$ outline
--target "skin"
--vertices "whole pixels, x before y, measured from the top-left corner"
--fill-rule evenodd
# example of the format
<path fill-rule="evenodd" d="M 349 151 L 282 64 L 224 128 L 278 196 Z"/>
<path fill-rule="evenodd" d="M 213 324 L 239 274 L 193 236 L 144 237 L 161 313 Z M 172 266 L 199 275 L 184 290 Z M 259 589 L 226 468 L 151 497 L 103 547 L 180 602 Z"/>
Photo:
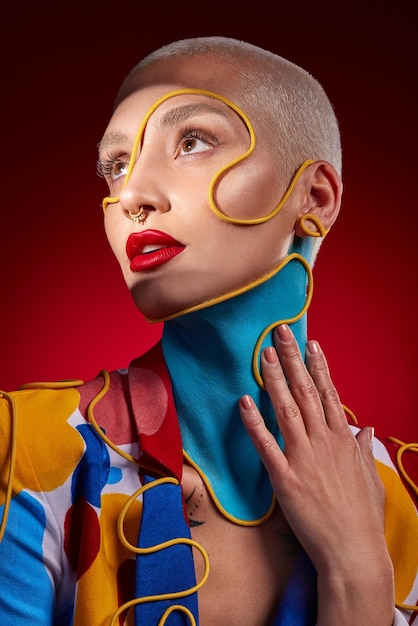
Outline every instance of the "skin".
<path fill-rule="evenodd" d="M 234 289 L 266 273 L 284 257 L 291 241 L 294 219 L 289 209 L 283 211 L 279 239 L 268 223 L 257 227 L 245 227 L 228 224 L 218 219 L 210 209 L 208 202 L 208 187 L 213 175 L 223 166 L 247 150 L 250 137 L 240 118 L 224 104 L 203 96 L 179 96 L 165 102 L 153 115 L 147 127 L 141 152 L 127 185 L 120 190 L 120 179 L 110 186 L 112 193 L 120 193 L 120 206 L 109 206 L 106 213 L 105 226 L 110 244 L 122 268 L 125 280 L 140 310 L 149 316 L 168 314 Z M 216 199 L 226 214 L 251 217 L 257 204 L 274 208 L 285 190 L 278 180 L 269 154 L 260 147 L 255 156 L 227 174 L 219 186 Z M 153 271 L 134 273 L 130 271 L 124 243 L 131 232 L 155 228 L 169 234 L 185 246 L 184 251 L 169 263 Z M 119 105 L 107 130 L 108 134 L 117 129 L 126 129 L 127 141 L 111 145 L 122 155 L 129 154 L 140 121 L 153 102 L 169 91 L 177 89 L 179 85 L 152 87 L 134 92 Z M 171 129 L 161 128 L 161 119 L 168 113 L 190 104 L 207 105 L 214 111 L 197 113 L 184 124 L 177 124 Z M 205 139 L 190 139 L 195 145 L 186 153 L 187 139 L 179 139 L 178 132 L 189 126 L 207 129 Z M 127 217 L 128 211 L 137 212 L 140 205 L 147 209 L 147 224 L 137 226 Z M 260 234 L 265 244 L 264 253 L 260 254 Z"/>
<path fill-rule="evenodd" d="M 138 308 L 149 317 L 161 317 L 221 295 L 246 284 L 272 270 L 285 256 L 295 233 L 304 237 L 298 219 L 308 211 L 319 217 L 326 228 L 330 228 L 338 215 L 342 183 L 331 165 L 321 160 L 311 164 L 303 173 L 285 207 L 270 222 L 255 226 L 232 225 L 217 218 L 210 209 L 207 194 L 209 182 L 218 169 L 247 150 L 250 137 L 239 116 L 224 104 L 207 97 L 184 95 L 168 100 L 155 111 L 148 124 L 141 150 L 125 188 L 122 183 L 139 124 L 151 105 L 169 91 L 187 86 L 212 90 L 239 103 L 239 92 L 232 74 L 225 76 L 226 70 L 207 58 L 176 62 L 169 72 L 163 66 L 128 80 L 122 88 L 118 104 L 106 130 L 100 149 L 101 162 L 117 159 L 112 175 L 106 178 L 112 196 L 120 196 L 120 201 L 109 206 L 105 215 L 105 231 Z M 275 348 L 267 348 L 262 354 L 262 372 L 285 442 L 285 453 L 276 445 L 251 397 L 243 395 L 240 402 L 242 419 L 266 467 L 285 519 L 312 560 L 318 574 L 319 626 L 392 625 L 394 612 L 393 573 L 384 538 L 384 494 L 372 457 L 369 429 L 363 429 L 355 439 L 351 433 L 319 345 L 309 341 L 305 367 L 290 329 L 283 325 L 276 334 Z M 279 166 L 260 140 L 253 155 L 225 175 L 216 193 L 216 202 L 228 216 L 258 217 L 262 206 L 268 214 L 282 197 L 290 181 L 281 180 Z M 146 271 L 132 272 L 125 245 L 130 234 L 154 228 L 173 236 L 185 249 L 167 263 Z M 170 127 L 160 125 L 166 114 L 181 106 L 203 104 L 212 107 Z M 132 222 L 128 212 L 138 213 L 140 205 L 146 208 L 146 224 Z M 204 136 L 180 136 L 185 128 L 206 130 Z M 212 623 L 209 618 L 201 624 L 220 623 L 217 616 Z M 255 128 L 256 136 L 263 137 L 263 129 Z M 173 69 L 178 81 L 172 83 Z"/>
<path fill-rule="evenodd" d="M 223 222 L 209 209 L 208 188 L 213 175 L 234 158 L 243 154 L 249 146 L 249 133 L 238 115 L 224 104 L 208 97 L 177 96 L 165 102 L 153 114 L 147 126 L 143 144 L 128 183 L 122 189 L 123 175 L 113 180 L 106 176 L 111 196 L 120 195 L 120 202 L 107 208 L 105 222 L 107 237 L 138 308 L 149 317 L 164 316 L 221 295 L 261 277 L 279 264 L 286 254 L 295 232 L 301 234 L 298 224 L 301 215 L 308 212 L 320 214 L 325 227 L 331 226 L 339 211 L 341 184 L 335 171 L 329 163 L 318 161 L 305 170 L 292 196 L 276 217 L 264 224 L 244 227 Z M 106 162 L 117 157 L 119 167 L 127 165 L 139 125 L 151 105 L 159 98 L 171 91 L 184 87 L 187 78 L 191 87 L 204 87 L 231 99 L 234 94 L 233 81 L 224 79 L 215 62 L 210 76 L 221 74 L 218 84 L 201 85 L 202 67 L 197 67 L 193 58 L 193 64 L 180 72 L 184 82 L 167 83 L 165 68 L 159 85 L 155 70 L 149 78 L 128 80 L 122 91 L 124 97 L 117 107 L 104 134 L 99 153 L 99 161 Z M 269 213 L 280 201 L 290 181 L 281 179 L 279 167 L 260 139 L 253 154 L 224 176 L 216 192 L 216 203 L 228 215 L 249 218 Z M 168 264 L 153 271 L 134 273 L 130 271 L 125 242 L 131 233 L 154 228 L 169 234 L 185 246 L 185 250 Z M 206 103 L 219 113 L 204 113 L 169 130 L 158 124 L 165 113 L 188 103 Z M 208 128 L 209 139 L 198 140 L 192 150 L 184 151 L 186 139 L 181 140 L 179 135 L 185 128 Z M 140 205 L 146 207 L 147 217 L 145 225 L 136 224 L 130 220 L 128 211 L 138 213 Z M 262 137 L 262 129 L 255 127 L 256 137 Z M 205 75 L 211 65 L 204 61 Z M 227 92 L 221 84 L 232 84 Z M 260 207 L 268 208 L 260 213 Z"/>
<path fill-rule="evenodd" d="M 244 395 L 240 404 L 243 421 L 269 473 L 274 490 L 286 519 L 310 557 L 318 573 L 318 626 L 337 624 L 346 625 L 392 624 L 394 611 L 393 571 L 384 536 L 384 491 L 373 460 L 369 428 L 364 429 L 353 439 L 336 390 L 331 380 L 325 357 L 316 341 L 309 341 L 307 347 L 307 368 L 303 363 L 297 345 L 288 326 L 281 326 L 276 333 L 275 348 L 267 348 L 262 354 L 262 367 L 263 377 L 274 406 L 278 423 L 284 438 L 286 454 L 282 452 L 265 426 L 259 411 L 250 397 Z"/>

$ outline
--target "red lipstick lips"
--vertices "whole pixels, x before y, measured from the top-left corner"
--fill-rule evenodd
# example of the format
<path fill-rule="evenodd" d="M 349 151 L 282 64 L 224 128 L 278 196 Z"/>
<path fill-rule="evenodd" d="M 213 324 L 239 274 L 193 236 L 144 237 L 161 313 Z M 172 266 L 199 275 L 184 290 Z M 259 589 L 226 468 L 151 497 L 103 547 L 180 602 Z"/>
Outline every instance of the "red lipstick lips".
<path fill-rule="evenodd" d="M 139 272 L 145 270 L 154 268 L 167 262 L 176 256 L 186 248 L 186 247 L 166 233 L 156 230 L 146 230 L 146 231 L 131 234 L 127 240 L 126 249 L 127 254 L 130 261 L 130 269 L 135 272 Z"/>

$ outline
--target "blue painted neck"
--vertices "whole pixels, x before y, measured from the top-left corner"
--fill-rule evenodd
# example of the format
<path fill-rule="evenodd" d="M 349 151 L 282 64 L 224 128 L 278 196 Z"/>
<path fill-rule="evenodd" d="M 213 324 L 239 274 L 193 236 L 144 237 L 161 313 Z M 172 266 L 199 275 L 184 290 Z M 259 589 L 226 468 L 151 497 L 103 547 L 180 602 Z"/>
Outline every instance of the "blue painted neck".
<path fill-rule="evenodd" d="M 273 501 L 273 495 L 268 476 L 242 424 L 238 406 L 240 395 L 250 394 L 260 409 L 268 427 L 282 446 L 282 441 L 268 394 L 261 388 L 253 374 L 252 362 L 255 345 L 263 331 L 273 323 L 291 319 L 299 315 L 305 306 L 307 278 L 304 266 L 296 257 L 278 271 L 244 293 L 194 312 L 190 312 L 165 322 L 162 339 L 163 352 L 170 373 L 185 453 L 201 473 L 220 510 L 235 522 L 245 524 L 257 523 L 270 512 Z M 303 355 L 306 342 L 306 313 L 291 325 Z M 298 239 L 292 250 L 309 260 L 311 248 L 311 239 Z M 261 346 L 272 345 L 272 337 L 269 331 Z"/>

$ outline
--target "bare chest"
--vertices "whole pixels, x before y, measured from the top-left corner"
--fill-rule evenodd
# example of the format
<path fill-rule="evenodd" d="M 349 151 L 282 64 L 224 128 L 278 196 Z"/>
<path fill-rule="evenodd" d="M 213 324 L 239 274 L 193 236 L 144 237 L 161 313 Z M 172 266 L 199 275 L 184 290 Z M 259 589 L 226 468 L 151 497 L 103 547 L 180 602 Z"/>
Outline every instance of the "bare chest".
<path fill-rule="evenodd" d="M 185 466 L 183 484 L 191 527 L 192 536 L 207 552 L 210 566 L 208 579 L 199 591 L 199 617 L 201 626 L 229 626 L 234 623 L 243 626 L 268 626 L 272 623 L 293 565 L 299 550 L 299 546 L 278 507 L 270 518 L 259 526 L 242 526 L 232 523 L 219 513 L 197 472 L 189 466 Z M 194 549 L 194 556 L 197 580 L 201 580 L 204 573 L 204 561 L 199 551 Z"/>

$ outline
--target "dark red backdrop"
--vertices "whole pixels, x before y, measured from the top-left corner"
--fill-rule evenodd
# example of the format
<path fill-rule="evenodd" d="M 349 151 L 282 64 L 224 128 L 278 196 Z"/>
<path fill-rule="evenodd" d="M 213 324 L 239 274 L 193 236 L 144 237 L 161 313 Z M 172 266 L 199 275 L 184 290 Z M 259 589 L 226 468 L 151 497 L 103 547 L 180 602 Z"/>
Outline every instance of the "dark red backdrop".
<path fill-rule="evenodd" d="M 396 434 L 407 439 L 417 438 L 416 379 L 417 326 L 416 321 L 417 204 L 415 199 L 417 138 L 416 83 L 416 34 L 414 30 L 413 2 L 398 2 L 385 13 L 364 2 L 357 9 L 351 1 L 335 15 L 336 5 L 294 3 L 294 8 L 278 3 L 258 3 L 246 14 L 241 3 L 229 4 L 229 15 L 223 13 L 225 3 L 190 4 L 158 3 L 148 6 L 138 2 L 104 3 L 99 11 L 87 3 L 19 3 L 2 10 L 2 168 L 0 232 L 1 302 L 1 343 L 0 388 L 8 390 L 28 381 L 94 376 L 100 369 L 124 366 L 159 337 L 160 327 L 148 326 L 133 306 L 105 240 L 100 203 L 105 188 L 95 174 L 96 145 L 109 118 L 113 97 L 125 73 L 147 52 L 173 39 L 198 35 L 220 34 L 246 39 L 290 58 L 312 72 L 325 85 L 340 119 L 344 149 L 344 198 L 342 214 L 320 253 L 315 272 L 315 293 L 310 312 L 310 337 L 319 339 L 325 349 L 343 401 L 355 411 L 361 423 L 374 423 L 382 434 Z"/>

